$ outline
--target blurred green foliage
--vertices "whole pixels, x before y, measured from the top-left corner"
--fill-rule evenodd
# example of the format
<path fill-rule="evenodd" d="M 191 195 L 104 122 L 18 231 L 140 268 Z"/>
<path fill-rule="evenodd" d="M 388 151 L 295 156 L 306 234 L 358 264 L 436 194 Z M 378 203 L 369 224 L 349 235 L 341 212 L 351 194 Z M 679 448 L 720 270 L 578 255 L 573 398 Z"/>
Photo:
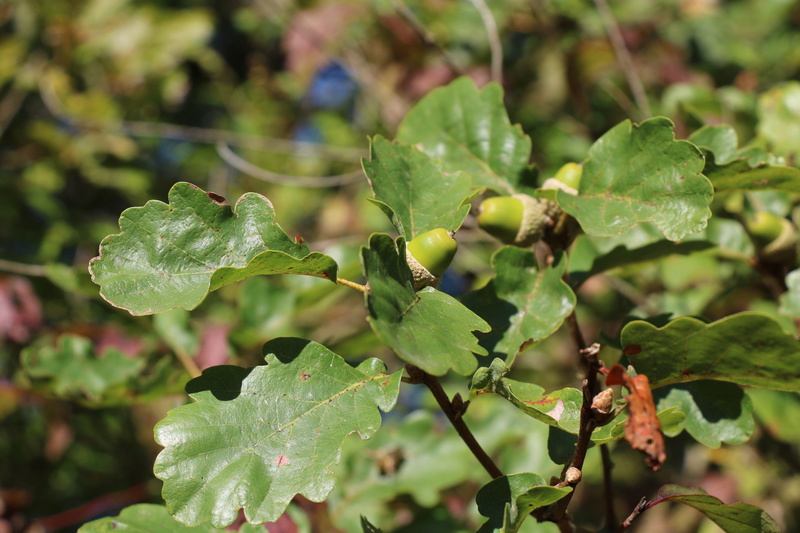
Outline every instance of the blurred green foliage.
<path fill-rule="evenodd" d="M 314 279 L 258 278 L 217 291 L 191 316 L 134 319 L 102 301 L 86 270 L 102 238 L 115 232 L 121 211 L 155 198 L 163 201 L 174 182 L 189 181 L 231 199 L 253 190 L 274 202 L 282 228 L 338 260 L 344 278 L 359 278 L 358 248 L 373 231 L 393 231 L 380 210 L 366 200 L 371 191 L 359 173 L 359 158 L 368 152 L 367 136 L 382 132 L 392 138 L 410 106 L 433 88 L 466 73 L 480 84 L 489 81 L 492 53 L 485 23 L 471 2 L 452 0 L 241 0 L 229 3 L 199 0 L 6 0 L 0 3 L 0 368 L 0 506 L 12 531 L 25 531 L 36 518 L 50 530 L 73 531 L 83 522 L 136 501 L 160 502 L 158 484 L 152 481 L 153 424 L 182 401 L 186 372 L 176 356 L 194 358 L 198 365 L 261 363 L 261 343 L 274 336 L 307 336 L 353 361 L 380 355 L 394 369 L 400 364 L 367 327 L 363 298 Z M 663 114 L 673 120 L 681 138 L 708 124 L 730 124 L 742 147 L 768 149 L 786 165 L 797 166 L 800 111 L 796 78 L 800 72 L 800 3 L 787 0 L 619 0 L 610 7 L 635 71 L 622 69 L 602 13 L 588 0 L 504 0 L 488 2 L 499 32 L 506 103 L 512 120 L 533 138 L 533 161 L 547 177 L 566 162 L 582 160 L 592 142 L 620 121 Z M 753 254 L 736 220 L 758 208 L 797 216 L 797 193 L 723 194 L 714 205 L 723 222 L 707 229 L 727 235 L 731 247 L 667 257 L 644 264 L 632 261 L 615 264 L 615 280 L 600 274 L 581 288 L 579 314 L 591 333 L 614 339 L 627 316 L 701 315 L 712 320 L 749 307 L 781 317 L 789 330 L 797 316 L 797 282 L 780 307 L 744 259 Z M 362 511 L 347 505 L 365 498 L 384 531 L 470 531 L 480 523 L 473 502 L 479 483 L 465 468 L 477 468 L 442 444 L 454 439 L 449 426 L 410 414 L 430 400 L 409 394 L 385 422 L 391 427 L 436 428 L 442 449 L 434 448 L 439 468 L 457 470 L 437 501 L 407 479 L 409 493 L 394 486 L 379 503 L 365 492 L 393 473 L 391 439 L 348 443 L 338 476 L 355 487 L 351 496 L 339 486 L 329 505 L 336 527 L 352 528 Z M 730 498 L 750 498 L 777 514 L 789 530 L 800 525 L 800 476 L 797 432 L 778 426 L 774 410 L 753 401 L 759 427 L 749 445 L 708 451 L 682 436 L 671 440 L 671 469 L 692 482 L 740 487 Z M 81 369 L 41 368 L 35 352 L 52 355 L 66 340 L 137 361 L 122 376 L 110 373 L 88 392 L 72 386 Z M 560 332 L 526 352 L 517 374 L 549 388 L 575 379 L 569 342 Z M 494 245 L 468 224 L 463 234 L 471 249 L 456 258 L 456 271 L 473 287 L 485 282 Z M 490 450 L 505 446 L 511 460 L 534 455 L 525 468 L 539 467 L 542 439 L 511 421 L 506 432 L 486 431 Z M 620 468 L 619 507 L 628 509 L 666 478 Z M 592 250 L 654 240 L 641 228 L 621 237 L 582 243 L 591 259 Z M 780 406 L 783 421 L 800 417 L 797 398 L 761 391 L 753 397 Z M 469 412 L 479 430 L 516 413 L 500 404 Z M 574 500 L 582 521 L 592 523 L 601 503 L 584 493 Z M 628 86 L 632 73 L 642 82 L 644 102 Z M 697 531 L 691 517 L 674 531 Z M 598 470 L 599 457 L 590 453 L 588 469 Z M 548 531 L 528 521 L 522 531 Z M 421 461 L 410 442 L 409 463 Z M 120 391 L 124 379 L 138 383 Z M 99 497 L 97 506 L 78 506 Z"/>

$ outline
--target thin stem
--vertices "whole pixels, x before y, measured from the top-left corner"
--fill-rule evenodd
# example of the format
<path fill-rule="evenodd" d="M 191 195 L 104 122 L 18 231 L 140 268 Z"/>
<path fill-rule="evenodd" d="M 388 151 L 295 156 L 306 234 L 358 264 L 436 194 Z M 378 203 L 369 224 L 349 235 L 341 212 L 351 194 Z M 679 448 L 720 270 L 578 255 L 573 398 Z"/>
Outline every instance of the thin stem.
<path fill-rule="evenodd" d="M 640 113 L 644 116 L 638 118 L 642 118 L 650 116 L 651 112 L 649 104 L 640 78 L 634 66 L 630 53 L 625 44 L 623 36 L 606 0 L 593 0 L 602 18 L 618 61 L 629 86 Z"/>
<path fill-rule="evenodd" d="M 326 176 L 314 177 L 280 174 L 258 166 L 246 160 L 234 152 L 224 142 L 217 142 L 216 147 L 218 155 L 230 166 L 242 173 L 265 182 L 277 184 L 308 188 L 320 188 L 340 186 L 355 182 L 364 179 L 364 173 L 361 169 L 348 173 Z"/>
<path fill-rule="evenodd" d="M 105 120 L 73 116 L 66 112 L 52 84 L 47 82 L 46 77 L 42 77 L 39 84 L 39 92 L 45 106 L 51 114 L 81 128 L 118 132 L 137 137 L 150 137 L 163 138 L 200 143 L 215 144 L 220 143 L 248 148 L 274 152 L 312 154 L 316 157 L 342 161 L 351 161 L 367 155 L 366 150 L 355 148 L 330 146 L 313 143 L 245 134 L 224 130 L 177 125 L 168 123 L 118 120 Z"/>
<path fill-rule="evenodd" d="M 492 80 L 498 83 L 502 83 L 502 47 L 496 22 L 489 8 L 484 0 L 470 0 L 478 12 L 485 28 L 489 41 L 491 56 L 491 76 Z"/>
<path fill-rule="evenodd" d="M 459 75 L 463 75 L 463 70 L 458 66 L 449 52 L 438 43 L 433 33 L 429 31 L 408 6 L 401 0 L 392 0 L 393 5 L 397 11 L 411 26 L 427 46 L 431 47 L 437 50 L 451 69 Z"/>
<path fill-rule="evenodd" d="M 602 460 L 604 485 L 604 494 L 606 509 L 606 527 L 610 532 L 617 523 L 617 519 L 614 507 L 614 498 L 612 476 L 613 465 L 609 449 L 607 444 L 601 444 L 600 448 Z"/>
<path fill-rule="evenodd" d="M 415 366 L 406 364 L 406 369 L 412 382 L 425 384 L 431 392 L 442 410 L 448 418 L 459 435 L 476 458 L 493 479 L 504 476 L 502 472 L 477 441 L 462 418 L 463 410 L 457 410 L 444 391 L 438 378 L 427 373 Z"/>
<path fill-rule="evenodd" d="M 46 269 L 44 265 L 34 265 L 16 262 L 0 259 L 0 271 L 27 276 L 42 277 L 46 275 Z"/>
<path fill-rule="evenodd" d="M 336 282 L 338 284 L 350 287 L 363 293 L 368 293 L 368 288 L 364 285 L 342 278 L 337 277 Z"/>
<path fill-rule="evenodd" d="M 174 350 L 174 352 L 179 361 L 190 376 L 194 378 L 198 377 L 203 373 L 199 367 L 195 362 L 189 353 L 182 349 L 179 348 Z"/>

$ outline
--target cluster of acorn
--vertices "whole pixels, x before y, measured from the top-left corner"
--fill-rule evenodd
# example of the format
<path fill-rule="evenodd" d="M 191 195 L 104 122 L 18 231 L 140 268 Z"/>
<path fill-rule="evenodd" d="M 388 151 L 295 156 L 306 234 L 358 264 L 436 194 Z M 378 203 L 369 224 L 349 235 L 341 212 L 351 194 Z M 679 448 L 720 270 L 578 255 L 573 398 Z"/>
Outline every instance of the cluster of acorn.
<path fill-rule="evenodd" d="M 497 196 L 484 199 L 477 210 L 477 222 L 482 229 L 505 243 L 521 247 L 529 247 L 542 239 L 548 227 L 552 227 L 562 214 L 558 205 L 549 200 L 531 197 L 525 194 L 515 194 L 511 196 Z M 453 233 L 439 227 L 421 234 L 407 243 L 406 258 L 413 275 L 415 291 L 428 286 L 437 287 L 441 281 L 441 277 L 449 266 L 459 247 Z M 568 163 L 559 170 L 554 177 L 545 181 L 542 188 L 547 189 L 560 189 L 572 194 L 577 194 L 582 172 L 581 164 Z"/>

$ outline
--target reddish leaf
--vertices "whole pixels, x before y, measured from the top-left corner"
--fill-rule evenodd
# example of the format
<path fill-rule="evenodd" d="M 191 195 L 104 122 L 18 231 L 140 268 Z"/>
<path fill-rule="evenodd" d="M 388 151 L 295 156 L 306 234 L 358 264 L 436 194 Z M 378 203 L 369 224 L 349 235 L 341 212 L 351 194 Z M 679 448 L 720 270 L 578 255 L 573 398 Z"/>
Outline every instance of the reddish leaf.
<path fill-rule="evenodd" d="M 616 364 L 609 370 L 606 380 L 607 385 L 623 384 L 632 394 L 623 396 L 628 402 L 629 416 L 625 424 L 625 437 L 631 447 L 644 453 L 646 465 L 655 471 L 660 470 L 666 459 L 665 445 L 650 386 L 648 377 L 642 373 L 631 377 L 620 364 Z"/>

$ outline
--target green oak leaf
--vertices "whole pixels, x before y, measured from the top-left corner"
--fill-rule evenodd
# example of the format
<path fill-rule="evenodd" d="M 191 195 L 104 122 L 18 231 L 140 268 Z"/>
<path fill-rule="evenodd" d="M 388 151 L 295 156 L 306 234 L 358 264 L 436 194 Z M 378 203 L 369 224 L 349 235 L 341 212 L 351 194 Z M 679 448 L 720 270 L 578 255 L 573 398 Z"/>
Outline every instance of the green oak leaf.
<path fill-rule="evenodd" d="M 758 109 L 759 121 L 757 125 L 757 132 L 759 137 L 767 142 L 774 152 L 781 155 L 797 155 L 800 151 L 797 144 L 797 140 L 800 136 L 800 111 L 796 103 L 800 95 L 800 82 L 790 81 L 777 85 L 760 95 L 758 101 Z"/>
<path fill-rule="evenodd" d="M 646 510 L 664 502 L 677 502 L 694 508 L 701 512 L 727 533 L 781 533 L 778 525 L 770 515 L 761 509 L 753 505 L 741 502 L 727 505 L 717 498 L 708 494 L 704 490 L 697 488 L 686 488 L 675 485 L 665 485 L 659 491 L 657 498 L 647 504 Z"/>
<path fill-rule="evenodd" d="M 455 299 L 430 287 L 414 292 L 412 275 L 405 258 L 405 242 L 401 236 L 395 241 L 387 234 L 372 234 L 367 247 L 361 247 L 362 264 L 369 289 L 365 296 L 369 314 L 368 321 L 382 342 L 391 348 L 404 360 L 434 375 L 442 375 L 451 369 L 462 375 L 470 375 L 478 365 L 474 354 L 486 355 L 486 351 L 479 345 L 473 331 L 489 331 L 489 325 L 483 320 Z"/>
<path fill-rule="evenodd" d="M 774 438 L 789 443 L 800 444 L 800 424 L 786 423 L 787 420 L 800 420 L 800 397 L 795 393 L 762 389 L 748 389 L 747 394 L 751 397 L 755 414 L 765 431 Z"/>
<path fill-rule="evenodd" d="M 371 145 L 370 160 L 362 160 L 362 165 L 372 188 L 376 203 L 390 219 L 399 233 L 409 240 L 423 232 L 436 228 L 443 228 L 449 231 L 457 231 L 470 209 L 470 202 L 481 190 L 473 190 L 470 177 L 462 172 L 442 170 L 441 164 L 414 146 L 389 141 L 377 135 Z"/>
<path fill-rule="evenodd" d="M 663 239 L 638 247 L 630 247 L 628 243 L 622 242 L 610 251 L 604 253 L 596 247 L 595 238 L 585 235 L 580 235 L 576 240 L 570 255 L 570 283 L 577 287 L 587 279 L 595 275 L 618 267 L 656 260 L 671 255 L 687 255 L 713 248 L 715 244 L 702 240 L 688 240 L 678 243 Z"/>
<path fill-rule="evenodd" d="M 576 298 L 569 286 L 562 280 L 567 262 L 566 255 L 558 255 L 552 265 L 540 270 L 535 256 L 532 252 L 511 246 L 505 246 L 493 255 L 491 262 L 496 274 L 495 278 L 484 287 L 465 296 L 462 303 L 486 320 L 492 328 L 491 332 L 479 336 L 481 345 L 493 355 L 507 354 L 507 364 L 511 365 L 518 352 L 532 341 L 537 342 L 553 334 L 560 326 L 575 306 Z"/>
<path fill-rule="evenodd" d="M 800 320 L 800 268 L 789 272 L 786 276 L 787 291 L 780 296 L 780 305 L 779 310 L 781 313 Z"/>
<path fill-rule="evenodd" d="M 535 510 L 552 504 L 567 496 L 572 490 L 571 486 L 558 488 L 550 485 L 540 476 L 532 473 L 517 473 L 492 480 L 481 488 L 476 495 L 476 501 L 480 514 L 490 519 L 478 530 L 478 533 L 516 533 L 521 526 L 523 521 Z"/>
<path fill-rule="evenodd" d="M 555 192 L 555 199 L 564 210 L 576 218 L 585 232 L 592 235 L 607 236 L 619 234 L 641 222 L 653 221 L 668 240 L 675 241 L 702 230 L 711 214 L 708 207 L 713 194 L 711 183 L 701 174 L 704 162 L 701 152 L 690 142 L 674 140 L 673 123 L 664 117 L 657 117 L 636 125 L 627 120 L 614 127 L 593 144 L 584 163 L 579 195 L 573 195 L 560 190 Z"/>
<path fill-rule="evenodd" d="M 674 406 L 686 415 L 682 425 L 691 436 L 704 445 L 714 448 L 720 447 L 722 443 L 739 444 L 746 442 L 752 434 L 755 428 L 752 403 L 749 396 L 737 384 L 717 381 L 698 381 L 659 388 L 652 393 L 659 412 Z"/>
<path fill-rule="evenodd" d="M 130 357 L 112 346 L 97 354 L 92 339 L 72 334 L 64 334 L 58 338 L 56 346 L 29 346 L 21 352 L 21 363 L 24 370 L 30 377 L 46 380 L 54 394 L 61 397 L 85 398 L 92 402 L 97 402 L 118 389 L 126 387 L 129 382 L 140 374 L 146 364 L 142 357 Z"/>
<path fill-rule="evenodd" d="M 163 505 L 149 504 L 136 504 L 123 509 L 117 517 L 106 517 L 86 523 L 79 528 L 78 533 L 111 533 L 115 532 L 140 533 L 151 533 L 155 532 L 164 533 L 206 533 L 223 532 L 227 530 L 215 528 L 207 523 L 197 526 L 187 526 L 180 523 L 171 517 Z M 265 531 L 263 527 L 244 523 L 237 529 L 241 533 L 256 533 Z"/>
<path fill-rule="evenodd" d="M 631 321 L 621 331 L 621 344 L 630 364 L 639 372 L 647 375 L 653 388 L 699 380 L 716 380 L 732 382 L 740 385 L 796 392 L 800 390 L 800 341 L 785 333 L 778 322 L 766 315 L 745 311 L 708 324 L 690 317 L 677 318 L 660 329 L 644 321 Z"/>
<path fill-rule="evenodd" d="M 537 172 L 529 163 L 532 142 L 519 125 L 512 126 L 503 102 L 503 90 L 498 84 L 490 83 L 480 91 L 471 79 L 462 77 L 446 86 L 433 90 L 410 110 L 403 119 L 397 134 L 398 141 L 418 146 L 431 157 L 440 160 L 446 170 L 454 172 L 460 170 L 472 176 L 473 186 L 478 187 L 487 187 L 501 194 L 511 194 L 519 192 L 532 193 L 536 188 Z"/>
<path fill-rule="evenodd" d="M 489 366 L 480 368 L 474 373 L 469 396 L 471 400 L 483 394 L 493 393 L 503 397 L 532 418 L 574 434 L 578 434 L 581 407 L 583 400 L 582 392 L 573 388 L 566 388 L 546 395 L 543 388 L 531 383 L 521 382 L 504 377 L 509 369 L 505 362 L 499 358 L 495 358 Z"/>
<path fill-rule="evenodd" d="M 339 461 L 343 438 L 356 431 L 364 440 L 374 434 L 382 423 L 378 408 L 387 413 L 396 403 L 402 371 L 387 376 L 385 366 L 378 359 L 370 359 L 353 368 L 340 357 L 323 346 L 303 339 L 279 338 L 265 343 L 263 350 L 268 365 L 247 369 L 230 366 L 212 367 L 186 385 L 187 391 L 195 402 L 172 410 L 155 428 L 156 441 L 165 448 L 156 459 L 154 473 L 164 482 L 163 495 L 170 513 L 183 524 L 194 525 L 208 521 L 216 527 L 225 527 L 235 520 L 241 508 L 249 523 L 261 523 L 276 520 L 297 493 L 313 501 L 322 501 L 332 489 L 334 480 L 330 467 Z"/>
<path fill-rule="evenodd" d="M 800 169 L 778 164 L 765 152 L 755 149 L 739 150 L 736 131 L 730 125 L 719 125 L 717 126 L 705 126 L 692 134 L 688 140 L 710 155 L 706 160 L 704 173 L 712 183 L 716 192 L 739 190 L 782 190 L 788 192 L 800 191 Z"/>
<path fill-rule="evenodd" d="M 101 286 L 101 295 L 112 305 L 128 310 L 133 315 L 153 314 L 176 308 L 191 310 L 200 304 L 208 293 L 228 284 L 256 275 L 285 274 L 302 274 L 336 280 L 337 264 L 332 258 L 317 252 L 310 252 L 306 245 L 290 239 L 274 221 L 274 210 L 268 199 L 256 193 L 244 194 L 232 209 L 224 198 L 187 183 L 176 183 L 169 192 L 169 205 L 159 201 L 149 201 L 144 206 L 125 210 L 120 219 L 121 233 L 106 237 L 100 245 L 100 255 L 91 261 L 90 266 L 93 281 Z"/>

